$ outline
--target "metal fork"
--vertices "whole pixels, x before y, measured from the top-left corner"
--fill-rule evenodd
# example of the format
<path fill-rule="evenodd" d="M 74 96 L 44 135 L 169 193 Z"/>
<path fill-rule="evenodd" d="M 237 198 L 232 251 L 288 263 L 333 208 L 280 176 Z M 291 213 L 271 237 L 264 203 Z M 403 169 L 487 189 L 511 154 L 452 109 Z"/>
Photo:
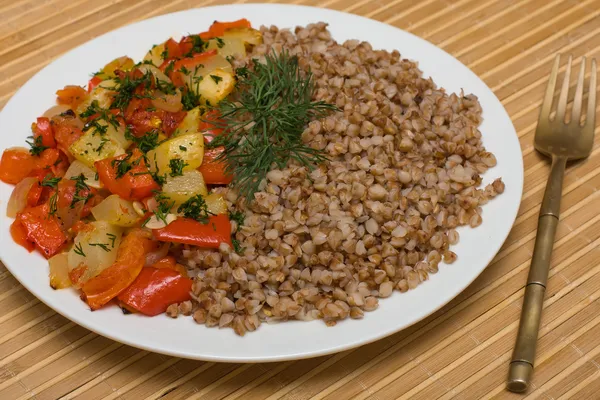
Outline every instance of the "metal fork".
<path fill-rule="evenodd" d="M 569 57 L 555 116 L 551 119 L 551 111 L 561 56 L 557 55 L 553 67 L 540 113 L 534 140 L 535 149 L 552 159 L 551 169 L 540 211 L 535 245 L 525 292 L 519 328 L 510 366 L 507 387 L 509 391 L 522 392 L 527 390 L 533 369 L 537 339 L 555 233 L 558 225 L 563 178 L 567 161 L 582 159 L 588 157 L 592 150 L 595 126 L 596 88 L 596 60 L 592 58 L 586 120 L 584 124 L 580 123 L 582 107 L 586 59 L 582 58 L 573 104 L 570 122 L 565 123 L 572 57 Z"/>

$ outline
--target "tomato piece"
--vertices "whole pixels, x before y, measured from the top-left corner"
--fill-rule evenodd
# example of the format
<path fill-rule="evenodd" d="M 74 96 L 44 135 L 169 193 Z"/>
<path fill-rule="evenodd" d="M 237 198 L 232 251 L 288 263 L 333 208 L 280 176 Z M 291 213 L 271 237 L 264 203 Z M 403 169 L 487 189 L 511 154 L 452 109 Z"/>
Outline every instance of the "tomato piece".
<path fill-rule="evenodd" d="M 139 149 L 134 149 L 131 153 L 95 162 L 95 166 L 98 172 L 99 179 L 110 192 L 116 194 L 125 199 L 130 200 L 140 200 L 151 195 L 154 190 L 159 190 L 160 186 L 156 183 L 150 174 L 143 155 Z M 119 164 L 124 162 L 128 163 L 132 168 L 120 177 L 118 175 Z"/>
<path fill-rule="evenodd" d="M 151 246 L 150 240 L 146 237 L 144 232 L 140 230 L 133 230 L 123 238 L 118 250 L 115 262 L 109 267 L 104 270 L 98 275 L 85 282 L 82 286 L 82 298 L 89 305 L 92 310 L 96 310 L 100 308 L 117 296 L 134 282 L 144 266 L 145 257 Z"/>
<path fill-rule="evenodd" d="M 165 268 L 144 267 L 133 283 L 117 297 L 122 303 L 148 316 L 154 316 L 165 312 L 168 306 L 175 303 L 179 303 L 191 299 L 190 293 L 192 285 L 192 280 L 171 269 Z"/>
<path fill-rule="evenodd" d="M 166 241 L 194 245 L 205 248 L 218 248 L 221 243 L 226 243 L 232 246 L 231 237 L 231 225 L 228 216 L 224 214 L 214 216 L 210 216 L 207 224 L 203 224 L 195 220 L 187 218 L 179 218 L 172 222 L 164 228 L 153 230 L 154 238 L 160 241 Z"/>
<path fill-rule="evenodd" d="M 125 112 L 125 120 L 132 132 L 137 137 L 141 137 L 156 129 L 161 129 L 169 137 L 188 113 L 184 111 L 174 112 L 169 112 L 162 110 L 148 111 L 153 109 L 150 99 L 133 99 L 129 104 Z"/>
<path fill-rule="evenodd" d="M 34 133 L 34 138 L 41 137 L 41 143 L 43 146 L 51 148 L 56 147 L 56 143 L 51 123 L 49 118 L 43 117 L 38 117 L 36 123 L 32 124 L 32 130 Z"/>
<path fill-rule="evenodd" d="M 234 177 L 226 172 L 227 165 L 224 160 L 216 160 L 225 150 L 222 146 L 211 149 L 205 151 L 202 164 L 198 169 L 202 174 L 206 183 L 209 184 L 230 184 Z"/>
<path fill-rule="evenodd" d="M 79 86 L 72 85 L 68 85 L 61 89 L 56 92 L 57 98 L 58 103 L 70 106 L 73 110 L 87 98 L 88 94 L 86 90 Z"/>
<path fill-rule="evenodd" d="M 193 72 L 195 68 L 203 64 L 209 59 L 217 54 L 217 50 L 213 49 L 202 53 L 197 54 L 192 57 L 183 58 L 175 62 L 174 66 L 170 75 L 171 80 L 176 86 L 181 87 L 185 85 L 185 80 L 186 76 L 181 70 L 183 66 L 189 71 Z"/>
<path fill-rule="evenodd" d="M 55 216 L 49 214 L 50 206 L 46 203 L 39 206 L 28 208 L 17 214 L 17 219 L 26 232 L 27 239 L 35 243 L 36 247 L 48 258 L 58 253 L 68 239 L 62 230 L 59 222 Z"/>
<path fill-rule="evenodd" d="M 21 149 L 8 149 L 4 151 L 0 160 L 0 180 L 6 183 L 12 184 L 16 184 L 26 177 L 30 175 L 32 171 L 36 168 L 37 162 L 36 157 L 32 156 L 27 150 Z"/>
<path fill-rule="evenodd" d="M 35 244 L 31 241 L 28 238 L 26 229 L 23 226 L 20 221 L 16 219 L 10 226 L 10 230 L 11 236 L 15 242 L 31 252 L 35 249 Z"/>
<path fill-rule="evenodd" d="M 208 31 L 200 34 L 200 37 L 205 40 L 216 37 L 223 36 L 223 35 L 227 29 L 238 28 L 251 28 L 251 24 L 246 18 L 231 22 L 221 22 L 215 21 L 210 27 Z"/>

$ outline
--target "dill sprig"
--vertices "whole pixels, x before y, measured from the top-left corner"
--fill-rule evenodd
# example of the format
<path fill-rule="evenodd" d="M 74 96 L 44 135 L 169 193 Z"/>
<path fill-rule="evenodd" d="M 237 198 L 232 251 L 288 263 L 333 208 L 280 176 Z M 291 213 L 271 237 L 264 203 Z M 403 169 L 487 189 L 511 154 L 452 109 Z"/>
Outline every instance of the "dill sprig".
<path fill-rule="evenodd" d="M 326 159 L 323 152 L 305 145 L 301 139 L 301 135 L 306 126 L 311 120 L 322 117 L 338 108 L 323 101 L 312 101 L 313 87 L 312 72 L 302 73 L 297 58 L 284 51 L 279 54 L 272 53 L 267 55 L 263 64 L 254 60 L 252 69 L 245 69 L 238 74 L 238 95 L 235 101 L 223 100 L 218 107 L 222 116 L 222 126 L 225 130 L 224 134 L 212 141 L 210 147 L 224 146 L 225 150 L 220 157 L 226 160 L 228 172 L 234 177 L 233 184 L 243 196 L 250 200 L 269 170 L 273 168 L 285 168 L 288 162 L 292 159 L 310 168 Z"/>

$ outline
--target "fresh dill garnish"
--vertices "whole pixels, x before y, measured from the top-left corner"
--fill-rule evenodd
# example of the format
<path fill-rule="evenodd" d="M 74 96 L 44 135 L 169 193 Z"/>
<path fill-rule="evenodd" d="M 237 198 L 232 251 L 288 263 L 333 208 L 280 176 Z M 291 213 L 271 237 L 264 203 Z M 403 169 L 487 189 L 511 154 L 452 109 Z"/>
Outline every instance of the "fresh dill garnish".
<path fill-rule="evenodd" d="M 108 139 L 104 137 L 101 138 L 101 142 L 100 145 L 94 150 L 99 154 L 100 154 L 103 148 L 108 141 L 109 143 L 109 139 Z"/>
<path fill-rule="evenodd" d="M 156 79 L 156 88 L 162 92 L 166 94 L 175 94 L 176 92 L 176 88 L 174 84 L 173 83 L 164 81 L 157 78 Z"/>
<path fill-rule="evenodd" d="M 77 243 L 76 245 L 75 243 L 74 250 L 75 254 L 77 254 L 83 257 L 86 257 L 86 255 L 83 250 L 81 243 Z"/>
<path fill-rule="evenodd" d="M 218 37 L 216 39 L 217 47 L 220 48 L 224 47 L 225 43 L 223 39 Z"/>
<path fill-rule="evenodd" d="M 187 148 L 184 146 L 180 145 L 179 148 L 179 149 L 183 151 L 187 151 Z"/>
<path fill-rule="evenodd" d="M 183 57 L 191 57 L 195 54 L 204 52 L 208 46 L 209 43 L 201 39 L 199 35 L 190 35 L 187 37 L 191 40 L 192 44 L 192 47 L 189 52 L 183 55 Z"/>
<path fill-rule="evenodd" d="M 39 136 L 35 137 L 31 136 L 28 138 L 33 140 L 32 141 L 26 140 L 26 142 L 30 147 L 30 151 L 29 149 L 30 154 L 35 155 L 33 156 L 38 155 L 44 151 L 45 150 L 49 148 L 48 146 L 44 146 L 42 142 L 42 136 Z"/>
<path fill-rule="evenodd" d="M 137 160 L 131 161 L 132 153 L 128 152 L 124 159 L 115 159 L 111 161 L 111 166 L 116 169 L 116 178 L 118 179 L 122 177 L 127 173 L 135 166 L 139 165 L 143 157 L 139 157 Z"/>
<path fill-rule="evenodd" d="M 116 235 L 109 233 L 106 234 L 106 235 L 111 241 L 111 247 L 114 248 L 115 246 Z"/>
<path fill-rule="evenodd" d="M 58 196 L 58 192 L 57 190 L 53 192 L 49 199 L 49 215 L 52 216 L 56 214 L 58 208 L 57 206 Z"/>
<path fill-rule="evenodd" d="M 239 211 L 235 210 L 237 211 L 229 211 L 229 219 L 235 221 L 237 224 L 238 228 L 244 224 L 245 219 L 245 215 L 243 212 Z"/>
<path fill-rule="evenodd" d="M 244 250 L 239 241 L 238 239 L 232 238 L 232 243 L 234 250 L 237 254 L 242 254 Z"/>
<path fill-rule="evenodd" d="M 49 174 L 40 182 L 40 186 L 45 187 L 56 188 L 61 179 L 60 177 L 53 177 Z"/>
<path fill-rule="evenodd" d="M 162 51 L 160 55 L 163 60 L 165 60 L 169 58 L 169 52 L 167 47 L 165 47 L 163 51 Z"/>
<path fill-rule="evenodd" d="M 169 76 L 173 70 L 174 68 L 175 62 L 173 61 L 171 61 L 167 66 L 165 69 L 165 74 Z"/>
<path fill-rule="evenodd" d="M 216 84 L 219 84 L 223 79 L 222 77 L 215 75 L 210 75 L 210 76 Z"/>
<path fill-rule="evenodd" d="M 157 206 L 154 212 L 155 216 L 160 220 L 167 224 L 167 220 L 166 219 L 167 215 L 175 205 L 175 201 L 169 202 L 169 198 L 161 192 L 158 192 L 154 195 L 157 202 Z"/>
<path fill-rule="evenodd" d="M 188 70 L 185 66 L 181 66 L 179 70 L 177 70 L 185 75 L 188 75 L 192 72 Z"/>
<path fill-rule="evenodd" d="M 196 107 L 200 104 L 200 95 L 199 95 L 195 92 L 194 91 L 189 89 L 184 89 L 186 90 L 182 90 L 182 102 L 184 110 L 188 111 L 191 110 Z"/>
<path fill-rule="evenodd" d="M 115 115 L 108 110 L 100 107 L 98 101 L 94 100 L 86 109 L 85 111 L 79 114 L 80 118 L 86 119 L 92 116 L 96 116 L 94 118 L 86 123 L 82 129 L 83 131 L 87 131 L 93 127 L 100 135 L 104 135 L 108 129 L 108 124 L 112 125 L 115 129 L 119 129 L 120 125 Z M 96 151 L 99 153 L 107 140 L 105 140 Z M 102 121 L 106 122 L 103 124 L 100 122 Z"/>
<path fill-rule="evenodd" d="M 102 243 L 89 243 L 89 246 L 92 246 L 99 247 L 106 252 L 108 252 L 111 250 L 108 248 L 108 244 Z"/>
<path fill-rule="evenodd" d="M 137 137 L 131 134 L 130 130 L 126 128 L 125 134 L 125 138 L 135 143 L 140 151 L 146 153 L 155 148 L 159 145 L 159 130 L 152 130 L 140 137 Z"/>
<path fill-rule="evenodd" d="M 177 212 L 182 213 L 184 217 L 193 219 L 200 222 L 204 224 L 208 223 L 209 217 L 214 214 L 209 211 L 206 203 L 203 197 L 199 194 L 193 197 L 192 197 L 178 207 Z"/>
<path fill-rule="evenodd" d="M 119 109 L 123 112 L 133 98 L 153 98 L 150 93 L 153 80 L 153 74 L 149 70 L 145 74 L 138 78 L 133 78 L 128 73 L 122 78 L 118 76 L 114 78 L 116 85 L 108 89 L 114 90 L 117 92 L 111 105 L 111 109 Z M 144 90 L 142 94 L 136 93 L 136 89 L 141 85 L 143 85 Z"/>
<path fill-rule="evenodd" d="M 321 101 L 312 101 L 313 87 L 311 72 L 301 73 L 297 58 L 284 51 L 279 54 L 267 54 L 264 63 L 254 62 L 252 70 L 238 71 L 239 95 L 234 99 L 224 99 L 218 106 L 222 120 L 220 124 L 225 130 L 224 134 L 217 137 L 210 143 L 209 147 L 225 146 L 225 151 L 218 157 L 225 160 L 227 165 L 227 172 L 233 176 L 233 186 L 238 188 L 240 194 L 251 200 L 268 171 L 274 168 L 284 169 L 290 159 L 310 168 L 327 159 L 323 152 L 306 145 L 301 141 L 301 135 L 305 127 L 311 120 L 321 118 L 328 113 L 337 109 L 334 105 Z"/>
<path fill-rule="evenodd" d="M 169 167 L 171 171 L 169 175 L 172 177 L 180 176 L 183 175 L 183 168 L 189 164 L 184 161 L 184 160 L 178 158 L 174 158 L 169 160 Z"/>
<path fill-rule="evenodd" d="M 76 203 L 80 201 L 87 202 L 93 195 L 89 186 L 84 182 L 88 179 L 82 173 L 78 176 L 69 178 L 75 182 L 75 192 L 71 201 L 70 208 L 74 208 Z"/>

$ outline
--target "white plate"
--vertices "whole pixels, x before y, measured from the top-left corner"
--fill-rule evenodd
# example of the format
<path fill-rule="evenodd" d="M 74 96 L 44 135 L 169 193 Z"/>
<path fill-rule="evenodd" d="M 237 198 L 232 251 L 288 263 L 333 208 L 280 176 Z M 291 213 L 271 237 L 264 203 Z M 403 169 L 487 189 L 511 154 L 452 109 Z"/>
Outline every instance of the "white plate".
<path fill-rule="evenodd" d="M 496 155 L 499 164 L 484 175 L 484 184 L 502 176 L 507 191 L 484 207 L 483 224 L 475 230 L 460 229 L 461 241 L 454 249 L 458 255 L 458 261 L 451 265 L 441 265 L 439 273 L 416 289 L 381 301 L 378 311 L 366 313 L 364 320 L 347 320 L 329 329 L 323 322 L 292 322 L 275 325 L 262 325 L 258 331 L 239 338 L 231 329 L 210 329 L 198 325 L 190 318 L 171 319 L 163 315 L 152 318 L 124 314 L 115 306 L 91 313 L 73 290 L 54 291 L 49 286 L 47 261 L 39 254 L 29 253 L 11 240 L 9 232 L 10 219 L 4 215 L 12 186 L 0 182 L 0 256 L 5 265 L 24 286 L 47 305 L 71 320 L 97 333 L 132 346 L 180 357 L 209 360 L 235 362 L 275 361 L 312 357 L 340 351 L 371 342 L 396 332 L 426 317 L 447 303 L 468 286 L 485 268 L 497 252 L 508 235 L 517 213 L 522 193 L 523 169 L 520 147 L 515 130 L 504 108 L 489 88 L 471 71 L 451 56 L 428 42 L 391 26 L 361 17 L 329 10 L 298 6 L 257 4 L 222 6 L 191 10 L 157 17 L 124 27 L 97 38 L 69 52 L 42 70 L 23 86 L 6 105 L 0 116 L 0 149 L 23 145 L 30 132 L 30 123 L 54 103 L 56 90 L 67 84 L 85 84 L 91 73 L 118 56 L 127 55 L 140 60 L 147 49 L 171 36 L 203 31 L 215 20 L 233 20 L 245 17 L 255 26 L 276 24 L 280 27 L 292 27 L 320 21 L 328 22 L 334 38 L 338 41 L 355 38 L 368 41 L 376 48 L 389 50 L 398 49 L 403 57 L 417 60 L 424 73 L 450 92 L 474 93 L 479 97 L 483 110 L 484 121 L 481 127 L 485 146 Z"/>

